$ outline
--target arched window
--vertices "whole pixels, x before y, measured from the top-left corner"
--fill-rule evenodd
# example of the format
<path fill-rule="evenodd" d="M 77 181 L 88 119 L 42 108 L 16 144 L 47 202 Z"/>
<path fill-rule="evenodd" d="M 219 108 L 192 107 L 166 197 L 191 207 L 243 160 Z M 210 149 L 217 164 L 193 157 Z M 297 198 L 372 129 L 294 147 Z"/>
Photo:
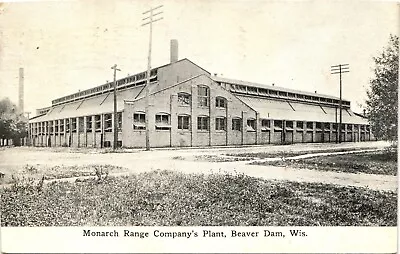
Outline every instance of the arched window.
<path fill-rule="evenodd" d="M 256 131 L 256 120 L 252 118 L 248 118 L 250 119 L 247 119 L 247 131 L 251 132 Z"/>
<path fill-rule="evenodd" d="M 227 100 L 223 97 L 218 96 L 217 98 L 216 96 L 216 107 L 219 108 L 227 108 Z"/>
<path fill-rule="evenodd" d="M 191 95 L 187 93 L 183 92 L 179 92 L 181 93 L 178 93 L 178 105 L 183 106 L 189 106 L 190 104 L 191 99 Z"/>

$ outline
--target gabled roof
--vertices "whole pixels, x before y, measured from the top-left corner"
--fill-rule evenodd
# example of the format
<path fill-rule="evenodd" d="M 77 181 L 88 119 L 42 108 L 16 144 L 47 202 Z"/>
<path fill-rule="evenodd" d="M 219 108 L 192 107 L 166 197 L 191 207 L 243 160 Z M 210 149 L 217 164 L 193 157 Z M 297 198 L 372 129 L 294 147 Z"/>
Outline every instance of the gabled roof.
<path fill-rule="evenodd" d="M 212 74 L 211 73 L 195 63 L 187 58 L 182 58 L 184 59 L 181 59 L 173 63 L 164 64 L 164 65 L 154 68 L 155 69 L 163 68 L 164 67 L 174 64 L 178 62 L 185 61 L 187 61 L 199 68 L 208 73 L 208 74 Z"/>
<path fill-rule="evenodd" d="M 200 74 L 195 76 L 194 76 L 185 80 L 179 82 L 171 86 L 166 87 L 162 89 L 156 91 L 148 94 L 149 96 L 154 95 L 156 94 L 172 88 L 186 82 L 201 76 L 205 76 L 210 77 L 204 74 Z M 132 103 L 146 98 L 143 96 L 140 97 L 138 97 L 132 100 L 127 99 L 123 101 L 127 103 Z"/>

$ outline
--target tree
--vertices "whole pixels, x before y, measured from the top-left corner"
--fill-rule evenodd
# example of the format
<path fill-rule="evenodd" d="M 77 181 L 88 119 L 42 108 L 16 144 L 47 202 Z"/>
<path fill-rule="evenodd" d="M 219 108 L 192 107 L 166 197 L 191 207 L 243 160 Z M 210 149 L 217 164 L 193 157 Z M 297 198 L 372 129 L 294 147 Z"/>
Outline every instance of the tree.
<path fill-rule="evenodd" d="M 18 145 L 21 137 L 22 138 L 27 136 L 27 120 L 23 113 L 20 113 L 16 105 L 11 102 L 8 98 L 5 98 L 0 101 L 0 139 L 12 139 L 14 144 Z"/>
<path fill-rule="evenodd" d="M 390 35 L 389 44 L 378 57 L 374 57 L 373 59 L 375 63 L 374 76 L 370 81 L 370 87 L 367 91 L 367 102 L 366 100 L 367 109 L 366 116 L 368 117 L 373 133 L 377 138 L 394 142 L 397 141 L 398 119 L 398 93 L 399 49 L 399 37 L 394 35 Z"/>

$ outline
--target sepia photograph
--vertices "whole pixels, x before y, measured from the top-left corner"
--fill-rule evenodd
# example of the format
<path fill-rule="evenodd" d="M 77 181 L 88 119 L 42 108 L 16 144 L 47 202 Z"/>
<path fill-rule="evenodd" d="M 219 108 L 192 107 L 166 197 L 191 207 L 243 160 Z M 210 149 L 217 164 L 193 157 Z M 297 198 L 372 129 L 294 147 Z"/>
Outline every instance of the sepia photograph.
<path fill-rule="evenodd" d="M 14 253 L 10 230 L 21 232 L 67 228 L 78 230 L 80 239 L 107 239 L 114 237 L 152 238 L 155 247 L 159 238 L 202 238 L 203 245 L 209 244 L 208 239 L 281 239 L 295 248 L 298 237 L 317 240 L 303 229 L 317 230 L 332 229 L 380 230 L 396 232 L 398 211 L 398 99 L 400 10 L 397 1 L 350 1 L 194 0 L 120 0 L 0 1 L 0 215 L 2 252 Z M 387 246 L 396 253 L 397 233 Z M 268 247 L 262 245 L 257 252 L 268 252 Z"/>

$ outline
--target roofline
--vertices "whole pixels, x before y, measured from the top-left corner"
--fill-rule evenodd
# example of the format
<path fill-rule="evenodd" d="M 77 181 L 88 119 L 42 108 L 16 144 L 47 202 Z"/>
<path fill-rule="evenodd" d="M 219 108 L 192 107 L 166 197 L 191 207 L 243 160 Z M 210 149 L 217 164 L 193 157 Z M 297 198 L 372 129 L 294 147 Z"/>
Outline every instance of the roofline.
<path fill-rule="evenodd" d="M 278 91 L 294 93 L 311 96 L 322 97 L 331 99 L 340 100 L 340 99 L 341 98 L 330 95 L 315 93 L 299 90 L 282 87 L 278 86 L 274 86 L 258 83 L 241 80 L 225 78 L 216 76 L 211 76 L 211 77 L 214 81 L 219 82 L 233 83 L 237 82 L 238 85 L 245 85 L 260 88 L 268 89 Z M 342 99 L 342 101 L 352 102 L 350 100 Z M 241 84 L 241 83 L 245 83 L 246 84 Z"/>
<path fill-rule="evenodd" d="M 28 119 L 28 121 L 33 120 L 40 117 L 47 115 L 45 114 L 40 114 L 42 115 L 38 115 Z"/>
<path fill-rule="evenodd" d="M 155 68 L 154 69 L 162 68 L 173 64 L 179 62 L 186 60 L 188 61 L 199 68 L 211 75 L 211 73 L 202 67 L 198 65 L 189 59 L 188 58 L 184 58 L 182 59 L 181 59 L 175 62 L 166 64 L 163 65 Z"/>
<path fill-rule="evenodd" d="M 158 93 L 159 93 L 174 87 L 191 80 L 201 76 L 204 76 L 209 77 L 208 75 L 204 74 L 201 74 L 194 76 L 187 79 L 179 82 L 171 86 L 169 86 L 165 88 L 159 90 L 148 95 L 148 96 L 157 94 Z M 141 97 L 133 100 L 124 100 L 125 103 L 132 103 L 140 100 L 145 99 L 145 97 Z"/>

